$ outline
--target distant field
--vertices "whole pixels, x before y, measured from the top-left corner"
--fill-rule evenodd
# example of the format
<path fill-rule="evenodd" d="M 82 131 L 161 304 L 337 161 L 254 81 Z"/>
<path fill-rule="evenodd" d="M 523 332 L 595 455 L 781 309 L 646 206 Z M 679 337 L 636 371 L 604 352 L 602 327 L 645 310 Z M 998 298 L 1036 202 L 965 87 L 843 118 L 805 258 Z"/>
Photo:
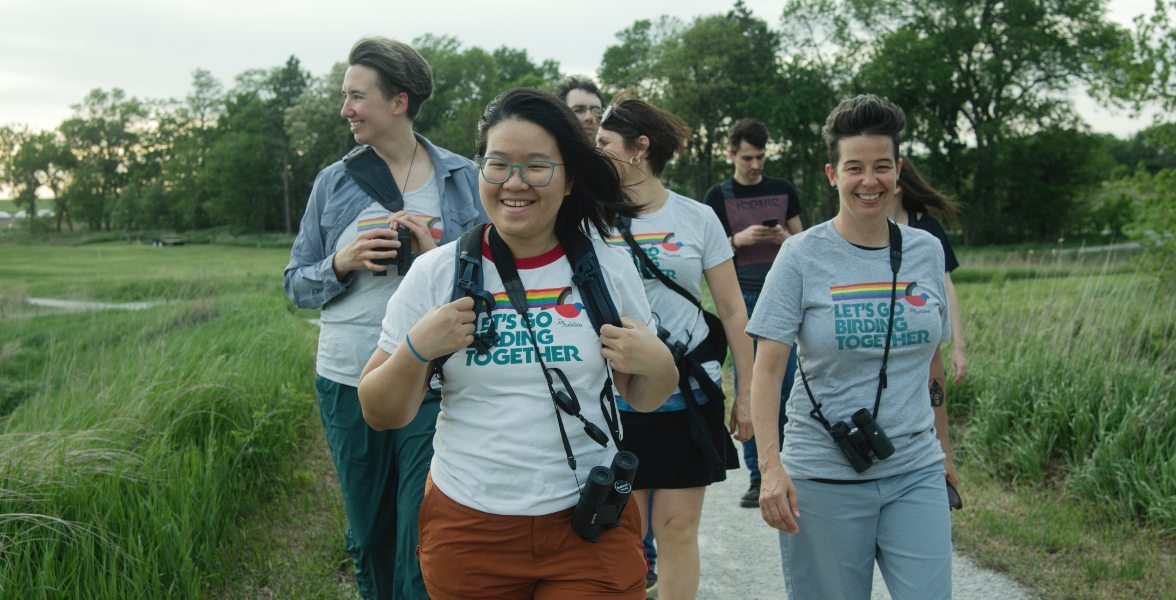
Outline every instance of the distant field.
<path fill-rule="evenodd" d="M 46 296 L 116 302 L 207 298 L 224 294 L 240 294 L 266 292 L 281 294 L 282 270 L 289 256 L 288 248 L 254 248 L 204 244 L 157 248 L 145 243 L 105 243 L 79 246 L 0 244 L 0 286 L 10 290 L 18 290 L 30 296 Z"/>

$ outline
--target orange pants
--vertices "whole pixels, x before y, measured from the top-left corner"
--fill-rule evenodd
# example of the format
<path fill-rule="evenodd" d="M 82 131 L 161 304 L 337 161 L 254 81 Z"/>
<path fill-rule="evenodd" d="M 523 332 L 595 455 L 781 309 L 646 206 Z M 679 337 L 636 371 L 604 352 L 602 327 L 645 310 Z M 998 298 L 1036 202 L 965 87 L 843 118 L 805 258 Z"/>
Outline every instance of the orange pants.
<path fill-rule="evenodd" d="M 463 506 L 445 495 L 434 486 L 430 477 L 427 481 L 419 515 L 420 563 L 426 587 L 432 600 L 513 599 L 580 599 L 617 598 L 643 600 L 646 567 L 639 527 L 639 514 L 632 498 L 624 511 L 621 526 L 603 530 L 597 543 L 586 542 L 570 528 L 573 508 L 537 517 L 494 515 Z"/>

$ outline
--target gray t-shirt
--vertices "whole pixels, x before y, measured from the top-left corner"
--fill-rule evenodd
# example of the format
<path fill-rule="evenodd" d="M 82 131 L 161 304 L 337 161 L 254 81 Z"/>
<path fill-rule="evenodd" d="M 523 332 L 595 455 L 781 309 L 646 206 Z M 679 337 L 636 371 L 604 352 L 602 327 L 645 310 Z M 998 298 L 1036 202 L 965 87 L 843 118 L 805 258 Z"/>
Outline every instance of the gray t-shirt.
<path fill-rule="evenodd" d="M 330 301 L 322 310 L 316 369 L 318 375 L 342 384 L 356 386 L 363 368 L 374 352 L 389 299 L 398 287 L 402 279 L 393 264 L 384 276 L 375 276 L 373 272 L 362 268 L 352 274 L 352 282 L 346 291 Z M 404 195 L 404 207 L 410 213 L 424 217 L 434 240 L 439 243 L 442 232 L 440 197 L 434 177 L 430 174 L 425 185 Z M 337 252 L 355 240 L 363 230 L 381 228 L 387 229 L 388 210 L 374 201 L 347 228 L 339 238 L 333 251 Z"/>
<path fill-rule="evenodd" d="M 886 335 L 892 278 L 888 250 L 865 250 L 845 241 L 829 221 L 786 239 L 765 281 L 764 288 L 746 331 L 752 335 L 785 344 L 797 343 L 799 360 L 814 395 L 829 423 L 843 421 L 852 426 L 850 416 L 860 408 L 873 409 Z M 818 421 L 809 416 L 812 407 L 800 376 L 796 380 L 789 403 L 781 459 L 792 478 L 845 480 L 876 479 L 906 473 L 942 461 L 944 457 L 934 431 L 928 384 L 930 361 L 938 345 L 950 338 L 950 319 L 943 278 L 944 260 L 941 244 L 929 233 L 900 225 L 903 248 L 887 377 L 877 421 L 895 445 L 895 453 L 858 475 Z"/>

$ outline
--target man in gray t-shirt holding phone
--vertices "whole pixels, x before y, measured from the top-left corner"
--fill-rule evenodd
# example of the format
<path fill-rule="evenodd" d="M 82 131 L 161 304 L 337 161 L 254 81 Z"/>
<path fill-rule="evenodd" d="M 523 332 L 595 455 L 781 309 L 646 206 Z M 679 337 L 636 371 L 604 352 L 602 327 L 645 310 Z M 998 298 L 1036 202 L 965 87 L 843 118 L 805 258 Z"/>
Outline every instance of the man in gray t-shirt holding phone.
<path fill-rule="evenodd" d="M 796 190 L 792 183 L 784 179 L 763 176 L 769 133 L 764 123 L 756 119 L 744 118 L 734 124 L 729 135 L 729 148 L 726 154 L 735 167 L 734 176 L 711 188 L 703 201 L 714 210 L 723 226 L 735 255 L 737 275 L 749 316 L 755 308 L 767 274 L 785 239 L 802 231 L 801 209 Z M 741 507 L 754 508 L 759 506 L 760 476 L 754 437 L 743 443 L 744 462 L 750 472 L 749 490 L 740 499 Z M 781 393 L 782 406 L 787 401 L 796 370 L 796 359 L 794 353 L 790 360 Z M 781 410 L 781 429 L 786 418 Z"/>

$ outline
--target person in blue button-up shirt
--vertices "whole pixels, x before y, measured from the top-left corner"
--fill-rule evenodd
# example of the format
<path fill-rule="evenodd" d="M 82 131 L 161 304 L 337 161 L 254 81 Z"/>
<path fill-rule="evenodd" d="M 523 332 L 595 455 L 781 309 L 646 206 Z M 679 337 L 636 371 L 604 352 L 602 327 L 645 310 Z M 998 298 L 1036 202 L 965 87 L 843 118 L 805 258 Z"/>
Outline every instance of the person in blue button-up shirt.
<path fill-rule="evenodd" d="M 384 38 L 364 38 L 352 48 L 343 86 L 342 117 L 346 119 L 359 146 L 317 175 L 284 276 L 286 294 L 296 306 L 307 308 L 322 307 L 316 374 L 317 401 L 341 487 L 348 521 L 347 546 L 355 562 L 359 589 L 364 598 L 427 599 L 416 555 L 417 515 L 432 454 L 432 442 L 440 395 L 433 389 L 410 427 L 376 433 L 363 420 L 356 389 L 362 368 L 375 349 L 387 302 L 402 281 L 395 263 L 403 244 L 395 230 L 404 226 L 411 234 L 411 250 L 417 255 L 459 237 L 468 228 L 487 220 L 477 194 L 477 172 L 472 161 L 437 147 L 413 131 L 413 120 L 434 89 L 429 64 L 411 46 Z"/>

